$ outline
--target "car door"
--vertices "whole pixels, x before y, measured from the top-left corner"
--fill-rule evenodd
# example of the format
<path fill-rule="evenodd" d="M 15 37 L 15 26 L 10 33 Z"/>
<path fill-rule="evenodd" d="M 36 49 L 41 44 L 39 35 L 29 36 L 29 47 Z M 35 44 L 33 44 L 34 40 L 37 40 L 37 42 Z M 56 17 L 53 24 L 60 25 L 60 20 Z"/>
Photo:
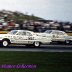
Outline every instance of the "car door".
<path fill-rule="evenodd" d="M 28 44 L 33 44 L 34 40 L 34 37 L 31 32 L 26 32 L 27 40 Z"/>
<path fill-rule="evenodd" d="M 22 44 L 28 44 L 28 36 L 26 31 L 23 31 L 21 37 L 22 38 L 21 41 Z"/>
<path fill-rule="evenodd" d="M 26 44 L 33 44 L 33 36 L 30 32 L 24 31 L 23 31 L 21 36 L 20 37 L 19 41 L 21 42 L 19 43 Z"/>
<path fill-rule="evenodd" d="M 26 44 L 28 43 L 27 39 L 28 40 L 27 34 L 26 36 L 26 32 L 20 31 L 22 32 L 18 32 L 16 36 L 14 36 L 15 43 Z"/>
<path fill-rule="evenodd" d="M 54 41 L 64 41 L 65 40 L 64 35 L 64 33 L 59 31 L 53 33 L 54 37 L 54 39 L 53 37 Z"/>
<path fill-rule="evenodd" d="M 53 35 L 53 39 L 51 40 L 55 41 L 58 41 L 59 35 L 58 37 L 58 32 L 55 31 L 51 33 Z"/>
<path fill-rule="evenodd" d="M 58 36 L 58 40 L 61 41 L 65 41 L 65 36 L 63 32 L 59 32 Z"/>
<path fill-rule="evenodd" d="M 13 40 L 12 38 L 13 42 L 14 43 L 21 43 L 22 41 L 22 36 L 20 35 L 17 35 L 13 36 Z"/>

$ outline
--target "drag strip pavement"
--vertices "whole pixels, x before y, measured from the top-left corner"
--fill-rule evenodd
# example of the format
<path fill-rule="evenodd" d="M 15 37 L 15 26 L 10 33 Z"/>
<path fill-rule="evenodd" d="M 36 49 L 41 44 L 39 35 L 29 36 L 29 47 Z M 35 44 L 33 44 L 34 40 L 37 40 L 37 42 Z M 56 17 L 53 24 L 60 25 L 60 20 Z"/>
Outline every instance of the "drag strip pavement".
<path fill-rule="evenodd" d="M 0 51 L 20 51 L 33 52 L 72 52 L 72 45 L 41 45 L 41 46 L 37 48 L 33 47 L 26 47 L 23 45 L 17 45 L 13 46 L 5 47 L 0 47 Z"/>

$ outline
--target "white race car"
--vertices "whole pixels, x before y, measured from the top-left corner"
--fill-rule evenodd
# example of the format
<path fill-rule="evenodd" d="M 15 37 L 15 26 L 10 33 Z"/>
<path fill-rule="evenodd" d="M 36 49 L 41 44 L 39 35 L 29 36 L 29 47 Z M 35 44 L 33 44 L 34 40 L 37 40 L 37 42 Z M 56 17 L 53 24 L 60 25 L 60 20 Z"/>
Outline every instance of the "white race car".
<path fill-rule="evenodd" d="M 29 46 L 30 45 L 34 45 L 36 47 L 40 46 L 40 44 L 43 44 L 52 42 L 52 39 L 50 34 L 45 35 L 44 33 L 42 34 L 43 33 L 39 34 L 41 33 L 35 33 L 31 31 L 25 30 L 13 30 L 8 33 L 6 34 L 0 34 L 0 39 L 2 46 L 6 46 L 4 47 L 8 46 L 8 45 L 13 43 L 14 45 L 14 43 L 17 44 L 24 44 Z"/>
<path fill-rule="evenodd" d="M 52 41 L 60 43 L 64 43 L 63 42 L 67 44 L 71 43 L 72 39 L 72 36 L 66 35 L 68 34 L 63 31 L 57 30 L 47 30 L 43 33 L 51 34 L 53 36 Z"/>

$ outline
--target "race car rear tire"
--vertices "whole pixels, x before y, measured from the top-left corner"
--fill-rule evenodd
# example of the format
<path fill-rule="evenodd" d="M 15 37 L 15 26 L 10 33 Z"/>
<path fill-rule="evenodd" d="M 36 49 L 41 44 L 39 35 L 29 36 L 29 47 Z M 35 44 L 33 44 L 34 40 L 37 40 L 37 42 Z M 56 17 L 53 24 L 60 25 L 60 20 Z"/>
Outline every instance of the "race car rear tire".
<path fill-rule="evenodd" d="M 40 46 L 40 42 L 36 41 L 35 41 L 33 45 L 35 46 L 33 47 L 39 47 Z"/>
<path fill-rule="evenodd" d="M 65 43 L 66 44 L 70 44 L 72 42 L 70 40 L 66 40 Z"/>
<path fill-rule="evenodd" d="M 9 40 L 3 40 L 2 42 L 2 46 L 5 47 L 6 47 L 10 44 Z"/>

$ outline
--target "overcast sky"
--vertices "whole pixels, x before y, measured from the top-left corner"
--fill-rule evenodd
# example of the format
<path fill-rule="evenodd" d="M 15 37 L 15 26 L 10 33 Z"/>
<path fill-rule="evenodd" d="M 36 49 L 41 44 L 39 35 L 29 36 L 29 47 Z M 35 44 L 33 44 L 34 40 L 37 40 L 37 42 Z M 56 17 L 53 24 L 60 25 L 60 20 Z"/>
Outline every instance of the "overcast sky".
<path fill-rule="evenodd" d="M 67 21 L 71 21 L 72 23 L 72 0 L 0 0 L 0 10 L 5 9 L 5 10 L 20 11 L 25 13 L 28 12 L 28 14 L 34 14 L 36 16 L 43 17 L 41 18 L 48 19 L 56 20 Z"/>

